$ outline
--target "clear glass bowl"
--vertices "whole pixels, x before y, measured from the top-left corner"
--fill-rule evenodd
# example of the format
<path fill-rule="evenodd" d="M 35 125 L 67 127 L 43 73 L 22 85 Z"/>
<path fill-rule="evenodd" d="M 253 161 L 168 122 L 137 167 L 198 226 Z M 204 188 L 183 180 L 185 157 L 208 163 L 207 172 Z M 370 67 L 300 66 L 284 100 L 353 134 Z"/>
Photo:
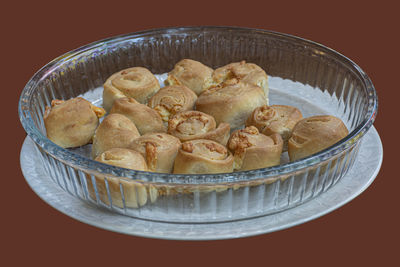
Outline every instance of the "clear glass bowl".
<path fill-rule="evenodd" d="M 374 121 L 377 110 L 377 95 L 369 78 L 355 63 L 331 49 L 311 41 L 285 34 L 255 29 L 207 26 L 157 29 L 110 38 L 87 45 L 65 54 L 47 64 L 34 75 L 23 90 L 19 104 L 20 120 L 28 135 L 35 143 L 47 173 L 61 188 L 83 201 L 126 215 L 144 219 L 172 222 L 210 222 L 235 220 L 270 214 L 296 206 L 319 195 L 337 183 L 353 165 L 362 138 Z M 167 73 L 181 58 L 191 58 L 214 68 L 233 62 L 244 60 L 255 63 L 262 67 L 269 75 L 270 95 L 270 104 L 291 104 L 299 107 L 304 116 L 328 114 L 340 117 L 349 129 L 349 135 L 338 143 L 307 158 L 273 167 L 249 171 L 222 174 L 192 175 L 162 174 L 130 170 L 99 163 L 85 156 L 85 149 L 63 149 L 46 138 L 43 116 L 45 108 L 54 99 L 66 99 L 83 96 L 96 104 L 101 104 L 101 86 L 110 75 L 122 69 L 134 66 L 144 66 L 156 74 Z"/>

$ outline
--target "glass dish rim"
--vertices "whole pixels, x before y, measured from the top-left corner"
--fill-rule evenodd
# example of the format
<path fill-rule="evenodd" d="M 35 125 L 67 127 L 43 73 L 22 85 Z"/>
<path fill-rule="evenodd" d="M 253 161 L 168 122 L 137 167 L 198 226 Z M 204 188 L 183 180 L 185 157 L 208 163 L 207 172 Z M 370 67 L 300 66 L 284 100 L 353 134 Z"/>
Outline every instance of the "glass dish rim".
<path fill-rule="evenodd" d="M 228 26 L 185 26 L 178 27 L 157 28 L 119 35 L 96 41 L 68 52 L 54 59 L 45 65 L 32 76 L 23 89 L 19 100 L 18 109 L 20 120 L 29 137 L 42 149 L 63 163 L 73 167 L 105 175 L 146 182 L 192 185 L 205 184 L 215 184 L 237 182 L 241 182 L 285 176 L 320 164 L 341 153 L 358 141 L 371 127 L 377 114 L 378 101 L 376 91 L 369 77 L 358 65 L 348 58 L 334 50 L 316 42 L 288 34 L 262 29 Z M 75 153 L 67 149 L 62 148 L 51 141 L 36 128 L 29 111 L 29 99 L 38 82 L 48 76 L 54 70 L 61 65 L 71 61 L 74 57 L 98 47 L 137 38 L 154 36 L 161 34 L 167 35 L 172 34 L 182 34 L 186 32 L 197 31 L 208 32 L 225 30 L 272 35 L 279 38 L 303 43 L 336 57 L 341 62 L 351 67 L 354 74 L 358 76 L 367 90 L 368 104 L 367 114 L 359 125 L 343 139 L 334 145 L 308 157 L 299 160 L 276 166 L 254 170 L 216 174 L 172 174 L 138 171 L 117 167 L 101 163 Z"/>

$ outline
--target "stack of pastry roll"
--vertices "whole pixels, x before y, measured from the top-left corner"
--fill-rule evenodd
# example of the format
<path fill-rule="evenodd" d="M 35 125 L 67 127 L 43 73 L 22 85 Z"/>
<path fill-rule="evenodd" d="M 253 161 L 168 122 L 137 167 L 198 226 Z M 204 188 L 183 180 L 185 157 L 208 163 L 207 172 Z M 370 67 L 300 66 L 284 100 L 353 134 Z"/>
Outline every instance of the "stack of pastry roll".
<path fill-rule="evenodd" d="M 94 106 L 88 101 L 80 97 L 77 97 L 66 101 L 62 100 L 52 100 L 51 107 L 47 106 L 43 118 L 47 136 L 52 142 L 64 148 L 72 148 L 82 146 L 90 143 L 97 127 L 99 123 L 99 120 L 105 113 L 104 109 Z"/>
<path fill-rule="evenodd" d="M 336 117 L 328 115 L 320 115 L 301 119 L 295 126 L 288 142 L 288 152 L 290 160 L 293 161 L 309 156 L 329 147 L 342 139 L 348 135 L 348 130 L 343 121 Z"/>
<path fill-rule="evenodd" d="M 166 132 L 166 128 L 163 123 L 162 119 L 158 112 L 144 104 L 137 102 L 134 98 L 130 98 L 124 97 L 125 98 L 120 98 L 114 101 L 114 103 L 110 111 L 110 114 L 116 113 L 124 115 L 128 118 L 134 123 L 138 130 L 140 134 L 143 134 L 157 132 Z"/>
<path fill-rule="evenodd" d="M 140 136 L 140 135 L 134 123 L 125 116 L 117 113 L 113 114 L 109 114 L 101 123 L 96 130 L 93 137 L 92 152 L 92 158 L 95 158 L 103 152 L 113 148 L 126 148 L 132 141 Z"/>
<path fill-rule="evenodd" d="M 148 69 L 141 67 L 134 67 L 132 68 L 124 69 L 110 76 L 106 81 L 103 86 L 104 87 L 103 94 L 103 106 L 107 112 L 110 110 L 115 100 L 124 97 L 128 97 L 133 98 L 140 103 L 144 103 L 161 88 L 157 79 Z"/>
<path fill-rule="evenodd" d="M 252 125 L 243 129 L 237 130 L 233 132 L 228 142 L 228 148 L 233 152 L 234 158 L 234 170 L 241 171 L 263 168 L 279 165 L 282 151 L 283 143 L 281 136 L 278 134 L 273 134 L 269 136 L 259 133 L 258 129 Z"/>
<path fill-rule="evenodd" d="M 198 111 L 191 110 L 178 113 L 171 118 L 168 123 L 168 133 L 179 138 L 179 140 L 183 142 L 191 140 L 200 139 L 206 139 L 215 141 L 223 145 L 226 145 L 230 134 L 230 124 L 223 122 L 218 125 L 218 128 L 215 120 L 212 116 L 202 112 Z"/>
<path fill-rule="evenodd" d="M 189 59 L 183 59 L 176 64 L 171 72 L 170 71 L 167 78 L 165 82 L 166 85 L 183 85 L 190 89 L 195 93 L 199 95 L 206 90 L 215 84 L 212 77 L 213 69 L 197 61 Z"/>
<path fill-rule="evenodd" d="M 286 105 L 273 105 L 269 106 L 265 105 L 256 108 L 246 120 L 246 126 L 254 126 L 262 133 L 268 136 L 276 133 L 281 135 L 283 142 L 283 151 L 287 151 L 288 143 L 289 138 L 291 137 L 292 131 L 297 122 L 303 118 L 302 114 L 299 109 L 295 107 Z"/>
<path fill-rule="evenodd" d="M 247 63 L 246 61 L 237 62 L 228 64 L 215 70 L 212 75 L 213 80 L 214 84 L 230 84 L 238 82 L 245 83 L 251 85 L 260 87 L 264 92 L 264 94 L 268 103 L 268 96 L 269 92 L 268 83 L 268 76 L 262 68 L 257 65 L 252 63 Z"/>
<path fill-rule="evenodd" d="M 217 173 L 225 173 L 233 171 L 233 157 L 230 151 L 224 146 L 214 141 L 205 139 L 198 139 L 184 142 L 179 150 L 174 163 L 174 174 L 194 174 Z"/>
<path fill-rule="evenodd" d="M 181 143 L 179 139 L 175 137 L 165 133 L 148 133 L 132 141 L 130 145 L 127 147 L 138 152 L 145 158 L 149 169 L 149 171 L 161 173 L 171 173 L 173 168 L 174 161 L 180 147 L 181 147 Z"/>
<path fill-rule="evenodd" d="M 197 99 L 197 95 L 190 89 L 183 85 L 170 85 L 172 86 L 167 86 L 161 89 L 152 97 L 149 99 L 148 106 L 158 112 L 160 116 L 164 122 L 168 122 L 169 118 L 179 112 L 183 111 L 192 110 Z"/>
<path fill-rule="evenodd" d="M 93 200 L 97 200 L 96 199 L 108 205 L 112 205 L 121 208 L 137 208 L 144 205 L 149 202 L 153 203 L 157 198 L 158 194 L 156 189 L 150 185 L 146 185 L 141 182 L 123 178 L 118 178 L 107 176 L 101 176 L 99 175 L 92 178 L 87 176 L 87 181 L 89 193 Z M 147 165 L 145 160 L 141 154 L 133 150 L 122 148 L 112 148 L 98 155 L 95 159 L 96 161 L 115 166 L 130 169 L 142 171 L 148 171 Z"/>

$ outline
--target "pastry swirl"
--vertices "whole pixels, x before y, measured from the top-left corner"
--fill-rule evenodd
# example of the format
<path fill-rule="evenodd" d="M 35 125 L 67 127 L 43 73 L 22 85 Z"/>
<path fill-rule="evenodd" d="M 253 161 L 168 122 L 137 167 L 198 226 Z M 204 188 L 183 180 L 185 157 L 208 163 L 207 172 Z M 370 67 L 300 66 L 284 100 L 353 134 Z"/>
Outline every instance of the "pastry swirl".
<path fill-rule="evenodd" d="M 179 85 L 174 85 L 170 86 L 167 86 L 159 90 L 155 95 L 151 97 L 147 105 L 157 111 L 160 115 L 164 122 L 168 122 L 169 118 L 175 114 L 179 112 L 193 109 L 197 96 L 194 92 L 185 86 Z"/>
<path fill-rule="evenodd" d="M 254 109 L 260 106 L 266 105 L 267 103 L 264 93 L 260 87 L 239 82 L 234 84 L 218 86 L 209 89 L 199 96 L 196 102 L 196 109 L 214 117 L 218 125 L 223 122 L 229 123 L 231 128 L 234 129 L 242 126 Z"/>
<path fill-rule="evenodd" d="M 104 118 L 104 119 L 97 128 L 94 135 L 93 139 L 92 152 L 92 158 L 96 158 L 100 154 L 105 151 L 114 148 L 124 148 L 128 146 L 132 141 L 140 136 L 140 135 L 134 123 L 123 115 L 117 113 L 113 113 Z"/>
<path fill-rule="evenodd" d="M 125 98 L 116 99 L 110 111 L 110 114 L 117 113 L 124 115 L 134 123 L 138 130 L 141 135 L 148 133 L 159 132 L 166 132 L 166 127 L 165 127 L 161 118 L 157 111 L 154 110 L 143 104 L 141 104 L 132 98 Z"/>
<path fill-rule="evenodd" d="M 252 125 L 243 129 L 234 131 L 231 136 L 228 142 L 228 147 L 234 155 L 234 170 L 241 171 L 270 167 L 280 164 L 280 158 L 282 151 L 283 142 L 281 137 L 279 134 L 275 134 L 268 136 L 259 133 L 258 129 Z"/>
<path fill-rule="evenodd" d="M 179 139 L 171 135 L 164 133 L 152 133 L 150 134 L 146 134 L 132 141 L 132 142 L 129 146 L 129 148 L 138 152 L 146 159 L 147 164 L 149 171 L 161 173 L 171 173 L 176 155 L 181 145 Z"/>
<path fill-rule="evenodd" d="M 148 201 L 153 202 L 157 199 L 158 194 L 156 189 L 151 186 L 146 186 L 141 182 L 128 179 L 111 177 L 95 176 L 95 187 L 94 187 L 91 177 L 87 177 L 89 194 L 94 199 L 96 199 L 98 195 L 99 200 L 108 205 L 110 205 L 110 199 L 111 197 L 112 205 L 120 208 L 124 208 L 124 201 L 126 208 L 137 208 L 146 204 Z M 142 171 L 148 171 L 145 160 L 138 152 L 122 148 L 113 148 L 102 153 L 95 158 L 94 160 L 107 164 L 119 167 Z M 97 196 L 96 192 L 95 188 L 97 189 Z"/>
<path fill-rule="evenodd" d="M 319 116 L 314 116 L 302 119 L 294 127 L 291 137 L 288 142 L 288 152 L 290 160 L 293 161 L 303 158 L 318 152 L 336 143 L 348 135 L 348 130 L 342 121 L 336 117 L 328 115 L 321 115 Z"/>
<path fill-rule="evenodd" d="M 224 83 L 231 83 L 230 80 L 237 80 L 252 85 L 261 87 L 263 89 L 266 99 L 268 99 L 269 90 L 268 85 L 268 77 L 264 70 L 256 64 L 251 63 L 247 63 L 244 61 L 239 62 L 231 63 L 222 67 L 218 68 L 214 71 L 212 76 L 215 83 L 219 84 Z"/>
<path fill-rule="evenodd" d="M 174 174 L 196 174 L 219 173 L 228 173 L 233 171 L 233 159 L 232 154 L 228 151 L 226 147 L 212 140 L 198 139 L 184 142 L 176 157 L 174 165 Z"/>
<path fill-rule="evenodd" d="M 43 118 L 47 136 L 51 141 L 64 148 L 70 148 L 82 146 L 90 143 L 98 125 L 100 117 L 104 116 L 105 112 L 104 109 L 94 106 L 88 101 L 80 97 L 77 97 L 66 101 L 62 100 L 53 100 L 51 103 L 51 107 L 46 107 Z"/>
<path fill-rule="evenodd" d="M 176 114 L 169 120 L 168 125 L 168 133 L 179 138 L 183 142 L 196 139 L 206 139 L 215 141 L 225 146 L 229 138 L 230 131 L 230 127 L 228 123 L 220 123 L 216 128 L 216 123 L 214 118 L 212 116 L 199 111 L 185 111 Z"/>
<path fill-rule="evenodd" d="M 193 91 L 199 96 L 203 91 L 207 89 L 213 85 L 213 81 L 212 77 L 213 69 L 197 61 L 189 59 L 183 59 L 176 64 L 171 72 L 169 72 L 168 76 L 165 82 L 166 85 L 183 85 L 187 87 Z"/>
<path fill-rule="evenodd" d="M 141 67 L 134 67 L 132 68 L 128 68 L 115 73 L 108 78 L 104 84 L 103 99 L 103 107 L 108 111 L 110 110 L 114 101 L 119 98 L 126 97 L 130 97 L 135 99 L 140 103 L 144 103 L 154 94 L 161 88 L 157 79 L 148 69 Z"/>
<path fill-rule="evenodd" d="M 254 126 L 262 133 L 268 136 L 276 133 L 280 134 L 282 138 L 284 143 L 283 147 L 283 151 L 287 151 L 287 145 L 293 129 L 296 123 L 302 119 L 302 113 L 296 107 L 284 105 L 272 105 L 270 106 L 263 106 L 256 108 L 248 118 L 246 122 L 246 126 Z"/>

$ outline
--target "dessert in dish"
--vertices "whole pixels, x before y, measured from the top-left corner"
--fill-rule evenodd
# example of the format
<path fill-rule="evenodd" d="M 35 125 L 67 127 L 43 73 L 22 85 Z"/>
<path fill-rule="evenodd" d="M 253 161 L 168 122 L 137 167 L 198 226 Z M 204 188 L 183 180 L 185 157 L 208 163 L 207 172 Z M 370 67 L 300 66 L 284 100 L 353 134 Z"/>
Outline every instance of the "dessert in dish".
<path fill-rule="evenodd" d="M 159 132 L 166 132 L 166 128 L 163 123 L 163 121 L 160 116 L 158 112 L 144 104 L 138 102 L 132 98 L 120 98 L 114 101 L 113 105 L 110 111 L 111 114 L 116 113 L 122 114 L 128 118 L 134 123 L 138 130 L 141 135 L 148 133 Z"/>
<path fill-rule="evenodd" d="M 291 136 L 288 142 L 288 152 L 290 160 L 293 161 L 309 156 L 322 150 L 336 143 L 348 135 L 348 130 L 342 121 L 336 117 L 328 115 L 322 115 L 318 116 L 314 116 L 303 119 L 296 124 L 294 128 Z"/>
<path fill-rule="evenodd" d="M 150 171 L 162 173 L 171 173 L 173 168 L 174 161 L 178 151 L 181 145 L 179 139 L 171 135 L 164 133 L 148 133 L 132 141 L 128 148 L 136 151 L 140 153 L 146 160 L 149 172 Z"/>
<path fill-rule="evenodd" d="M 126 97 L 130 97 L 135 99 L 140 103 L 144 103 L 154 94 L 161 88 L 157 79 L 148 69 L 141 67 L 134 67 L 125 69 L 111 75 L 106 81 L 103 86 L 104 87 L 103 96 L 103 106 L 108 112 L 112 106 L 114 101 L 119 98 Z"/>
<path fill-rule="evenodd" d="M 350 170 L 360 153 L 360 139 L 370 127 L 375 118 L 377 102 L 374 88 L 367 76 L 351 61 L 330 49 L 303 39 L 276 33 L 270 33 L 260 30 L 205 27 L 191 28 L 159 29 L 104 40 L 69 53 L 68 58 L 60 57 L 39 71 L 28 83 L 21 95 L 19 111 L 22 124 L 37 146 L 47 174 L 64 190 L 82 200 L 128 216 L 156 221 L 205 223 L 237 220 L 266 215 L 299 205 L 323 193 L 337 183 Z M 281 165 L 268 168 L 219 174 L 160 174 L 151 172 L 131 171 L 92 160 L 90 154 L 91 145 L 70 149 L 63 149 L 45 137 L 43 114 L 46 105 L 50 106 L 52 99 L 68 99 L 80 96 L 97 105 L 101 105 L 103 90 L 102 85 L 113 72 L 135 66 L 143 66 L 154 72 L 161 86 L 176 63 L 186 57 L 191 57 L 215 69 L 230 63 L 245 59 L 262 67 L 268 75 L 269 95 L 270 104 L 292 105 L 300 109 L 304 117 L 320 114 L 338 115 L 349 127 L 350 135 L 322 152 L 294 162 L 288 162 L 288 152 L 282 154 Z M 118 178 L 122 180 L 126 177 L 143 185 L 156 187 L 159 193 L 156 202 L 147 201 L 145 205 L 134 209 L 122 209 L 112 204 L 108 186 L 106 193 L 111 205 L 107 205 L 97 196 L 96 200 L 89 196 L 85 175 L 95 182 L 94 177 Z M 210 87 L 220 87 L 243 82 L 243 78 L 233 78 Z M 225 187 L 226 191 L 219 191 L 219 187 Z"/>
<path fill-rule="evenodd" d="M 72 131 L 77 137 L 85 136 L 85 141 L 78 144 L 83 145 L 93 140 L 92 151 L 92 158 L 97 158 L 114 148 L 126 148 L 140 154 L 146 164 L 145 170 L 160 173 L 183 173 L 190 174 L 223 173 L 264 168 L 279 165 L 282 153 L 289 150 L 289 157 L 291 161 L 313 154 L 335 143 L 347 135 L 348 131 L 340 119 L 330 116 L 316 116 L 303 119 L 302 113 L 296 107 L 284 105 L 268 105 L 268 88 L 267 75 L 259 66 L 243 61 L 229 64 L 214 70 L 197 61 L 185 59 L 177 63 L 164 82 L 169 85 L 157 90 L 153 85 L 144 90 L 146 81 L 150 84 L 153 76 L 147 69 L 136 67 L 123 70 L 110 77 L 105 84 L 103 94 L 105 106 L 107 93 L 118 87 L 120 92 L 136 96 L 114 95 L 110 113 L 97 128 L 99 116 L 104 115 L 104 110 L 93 106 L 90 102 L 80 98 L 64 101 L 53 101 L 53 108 L 46 110 L 45 123 L 49 136 L 53 138 L 55 120 L 58 119 L 57 114 L 69 113 L 57 121 L 60 129 L 69 128 L 68 123 L 80 120 L 80 126 L 87 126 L 81 131 Z M 142 84 L 142 87 L 128 90 L 128 85 Z M 57 130 L 68 137 L 72 133 L 62 130 Z M 72 109 L 74 112 L 63 111 L 60 107 Z M 87 122 L 82 122 L 86 117 L 93 117 Z"/>
<path fill-rule="evenodd" d="M 171 118 L 168 122 L 168 133 L 179 138 L 183 142 L 196 139 L 207 139 L 215 141 L 223 145 L 226 145 L 230 134 L 230 125 L 227 123 L 221 123 L 217 126 L 215 120 L 212 116 L 202 112 L 198 111 L 191 110 L 178 113 Z"/>
<path fill-rule="evenodd" d="M 133 208 L 137 208 L 144 205 L 149 201 L 154 202 L 157 198 L 157 190 L 153 187 L 144 186 L 143 184 L 137 181 L 131 181 L 133 180 L 110 177 L 94 176 L 94 184 L 91 177 L 87 177 L 87 180 L 90 197 L 94 200 L 98 198 L 105 204 L 110 205 L 110 197 L 111 199 L 112 205 L 121 208 Z M 113 148 L 102 153 L 94 159 L 97 161 L 119 167 L 137 170 L 146 171 L 148 170 L 146 162 L 142 155 L 138 152 L 122 148 Z"/>
<path fill-rule="evenodd" d="M 237 130 L 233 132 L 228 142 L 228 148 L 233 152 L 234 158 L 234 170 L 241 171 L 263 168 L 279 165 L 280 163 L 280 158 L 282 153 L 283 141 L 280 135 L 275 133 L 269 136 L 259 133 L 258 129 L 252 125 L 243 129 Z"/>
<path fill-rule="evenodd" d="M 145 90 L 145 83 L 151 84 L 153 75 L 146 69 L 138 67 L 126 69 L 115 74 L 107 80 L 103 93 L 104 106 L 112 98 L 104 99 L 116 86 L 124 95 L 114 94 L 110 113 L 97 128 L 98 118 L 104 114 L 104 110 L 96 107 L 82 98 L 78 98 L 65 101 L 53 100 L 52 107 L 46 110 L 45 123 L 49 136 L 55 140 L 58 132 L 58 142 L 65 147 L 81 146 L 93 140 L 92 157 L 115 166 L 122 162 L 126 168 L 162 173 L 193 174 L 222 173 L 258 169 L 279 165 L 282 153 L 288 150 L 289 158 L 293 161 L 315 153 L 335 143 L 347 135 L 348 131 L 341 120 L 332 116 L 316 116 L 303 119 L 302 113 L 296 107 L 284 105 L 268 105 L 268 88 L 267 75 L 259 66 L 243 61 L 229 64 L 214 71 L 200 62 L 184 59 L 177 63 L 165 82 L 169 86 L 159 89 L 152 85 Z M 132 151 L 139 154 L 143 160 L 135 159 L 140 166 L 129 165 L 126 159 L 133 160 Z M 72 137 L 82 140 L 72 145 L 64 140 Z M 124 97 L 126 93 L 135 97 Z M 113 150 L 115 148 L 126 150 Z"/>
<path fill-rule="evenodd" d="M 214 83 L 219 84 L 227 83 L 229 84 L 236 81 L 239 81 L 262 88 L 267 99 L 267 105 L 268 103 L 268 96 L 269 92 L 268 83 L 268 77 L 264 70 L 256 64 L 250 63 L 246 63 L 246 61 L 237 62 L 228 64 L 215 70 L 212 75 Z"/>
<path fill-rule="evenodd" d="M 182 146 L 179 150 L 175 160 L 173 173 L 178 174 L 194 174 L 217 173 L 233 172 L 233 157 L 230 151 L 224 146 L 214 141 L 205 139 L 197 139 L 182 143 Z"/>
<path fill-rule="evenodd" d="M 178 112 L 185 111 L 193 109 L 197 96 L 192 90 L 183 85 L 170 85 L 172 86 L 167 86 L 159 90 L 155 95 L 151 97 L 147 105 L 158 112 L 164 122 L 168 122 L 169 118 Z"/>
<path fill-rule="evenodd" d="M 265 106 L 257 107 L 248 118 L 246 121 L 246 126 L 254 126 L 262 133 L 269 136 L 275 133 L 280 134 L 283 140 L 283 151 L 287 151 L 288 141 L 291 135 L 293 128 L 297 122 L 303 118 L 302 114 L 299 109 L 295 107 L 286 105 L 272 105 L 270 106 Z"/>
<path fill-rule="evenodd" d="M 255 108 L 268 104 L 263 90 L 258 86 L 252 85 L 245 83 L 239 82 L 233 84 L 217 86 L 209 89 L 201 94 L 196 101 L 196 110 L 201 111 L 210 115 L 213 116 L 218 124 L 224 122 L 230 124 L 231 129 L 242 127 L 248 117 L 253 111 Z"/>
<path fill-rule="evenodd" d="M 47 137 L 56 144 L 64 148 L 70 148 L 82 146 L 90 143 L 97 127 L 99 123 L 99 118 L 105 115 L 104 109 L 95 106 L 88 101 L 80 97 L 78 97 L 66 101 L 60 100 L 52 100 L 51 107 L 47 107 L 43 116 Z"/>
<path fill-rule="evenodd" d="M 123 115 L 116 113 L 107 115 L 97 128 L 93 137 L 92 152 L 92 158 L 95 158 L 102 153 L 107 150 L 114 148 L 126 148 L 132 141 L 140 136 L 140 135 L 134 123 L 129 119 Z"/>
<path fill-rule="evenodd" d="M 213 69 L 205 65 L 200 62 L 190 59 L 184 59 L 175 64 L 173 71 L 168 73 L 168 76 L 164 83 L 167 85 L 184 85 L 190 89 L 198 95 L 209 88 L 214 84 L 212 77 Z"/>

